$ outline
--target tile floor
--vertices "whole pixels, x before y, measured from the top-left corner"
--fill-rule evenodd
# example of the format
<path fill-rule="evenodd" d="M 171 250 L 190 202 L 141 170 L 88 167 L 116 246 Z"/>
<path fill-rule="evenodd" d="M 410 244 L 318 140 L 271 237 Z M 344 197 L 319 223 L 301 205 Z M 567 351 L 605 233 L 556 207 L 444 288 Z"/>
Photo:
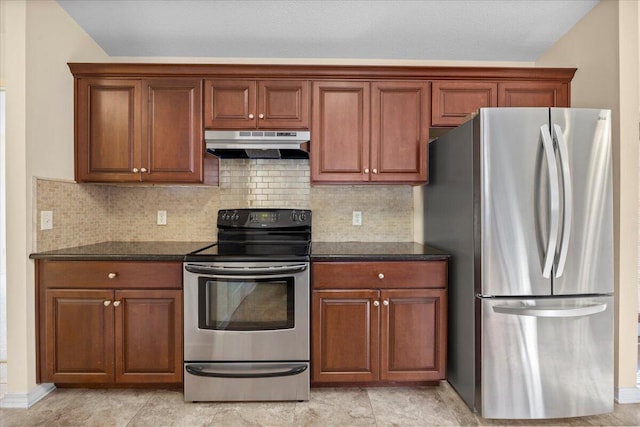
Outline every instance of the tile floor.
<path fill-rule="evenodd" d="M 640 404 L 616 405 L 613 414 L 577 418 L 533 421 L 511 420 L 488 420 L 471 413 L 448 384 L 444 382 L 437 387 L 377 388 L 313 388 L 310 402 L 254 403 L 185 403 L 180 391 L 156 390 L 58 389 L 29 409 L 0 409 L 0 426 L 209 426 L 351 426 L 366 425 L 383 426 L 486 425 L 587 426 L 631 426 L 640 425 Z"/>

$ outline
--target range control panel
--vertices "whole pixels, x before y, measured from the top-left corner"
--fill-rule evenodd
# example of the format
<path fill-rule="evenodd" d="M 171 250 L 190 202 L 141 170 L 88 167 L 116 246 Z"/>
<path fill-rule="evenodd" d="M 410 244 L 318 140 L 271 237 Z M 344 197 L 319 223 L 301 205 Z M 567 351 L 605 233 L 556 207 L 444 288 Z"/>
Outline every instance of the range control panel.
<path fill-rule="evenodd" d="M 217 224 L 219 228 L 286 228 L 311 227 L 311 211 L 302 209 L 226 209 L 218 211 L 218 215 Z"/>

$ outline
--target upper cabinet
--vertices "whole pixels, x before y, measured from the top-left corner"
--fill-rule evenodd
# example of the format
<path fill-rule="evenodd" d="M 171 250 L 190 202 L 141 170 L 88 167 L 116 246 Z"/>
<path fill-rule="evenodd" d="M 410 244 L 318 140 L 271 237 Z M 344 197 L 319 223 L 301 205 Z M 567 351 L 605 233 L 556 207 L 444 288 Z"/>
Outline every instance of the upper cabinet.
<path fill-rule="evenodd" d="M 77 182 L 202 182 L 203 147 L 201 79 L 160 79 L 80 78 L 76 82 L 76 161 L 75 176 Z"/>
<path fill-rule="evenodd" d="M 308 129 L 310 104 L 309 91 L 309 82 L 302 80 L 224 80 L 212 79 L 204 81 L 205 90 L 204 123 L 206 128 L 213 129 Z"/>
<path fill-rule="evenodd" d="M 457 80 L 441 80 L 432 82 L 432 127 L 452 127 L 463 123 L 468 115 L 482 107 L 569 107 L 569 84 L 562 82 L 528 81 L 507 81 L 501 82 Z"/>
<path fill-rule="evenodd" d="M 429 83 L 421 81 L 376 81 L 372 82 L 352 81 L 315 81 L 313 85 L 313 110 L 311 152 L 311 178 L 313 182 L 403 182 L 412 183 L 427 181 L 427 149 L 429 122 Z"/>

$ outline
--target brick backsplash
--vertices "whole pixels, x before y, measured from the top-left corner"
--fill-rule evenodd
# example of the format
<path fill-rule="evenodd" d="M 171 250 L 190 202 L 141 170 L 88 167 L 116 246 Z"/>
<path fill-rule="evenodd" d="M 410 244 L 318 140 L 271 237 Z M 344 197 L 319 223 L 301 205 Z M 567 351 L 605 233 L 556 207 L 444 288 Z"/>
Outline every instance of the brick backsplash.
<path fill-rule="evenodd" d="M 220 161 L 220 187 L 212 187 L 197 185 L 127 185 L 81 184 L 56 180 L 36 179 L 36 235 L 35 250 L 42 251 L 106 241 L 213 241 L 216 235 L 215 219 L 219 208 L 273 207 L 313 209 L 313 239 L 319 241 L 413 241 L 412 189 L 407 185 L 310 185 L 309 161 L 302 159 L 225 159 Z M 41 210 L 52 210 L 54 214 L 54 230 L 40 231 L 39 220 Z M 157 210 L 167 210 L 167 225 L 161 226 L 156 225 Z M 352 226 L 352 213 L 355 209 L 362 212 L 362 226 Z"/>

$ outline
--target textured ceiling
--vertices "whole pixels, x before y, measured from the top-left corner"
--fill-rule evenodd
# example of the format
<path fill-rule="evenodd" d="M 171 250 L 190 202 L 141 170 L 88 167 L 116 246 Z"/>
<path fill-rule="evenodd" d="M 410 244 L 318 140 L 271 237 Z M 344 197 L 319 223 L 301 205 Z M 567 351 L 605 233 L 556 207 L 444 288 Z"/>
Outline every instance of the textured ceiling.
<path fill-rule="evenodd" d="M 235 0 L 56 0 L 110 56 L 276 58 L 397 59 L 417 60 L 506 61 L 534 61 L 595 6 L 599 0 L 424 0 L 420 1 L 350 0 L 273 0 L 253 1 Z"/>

